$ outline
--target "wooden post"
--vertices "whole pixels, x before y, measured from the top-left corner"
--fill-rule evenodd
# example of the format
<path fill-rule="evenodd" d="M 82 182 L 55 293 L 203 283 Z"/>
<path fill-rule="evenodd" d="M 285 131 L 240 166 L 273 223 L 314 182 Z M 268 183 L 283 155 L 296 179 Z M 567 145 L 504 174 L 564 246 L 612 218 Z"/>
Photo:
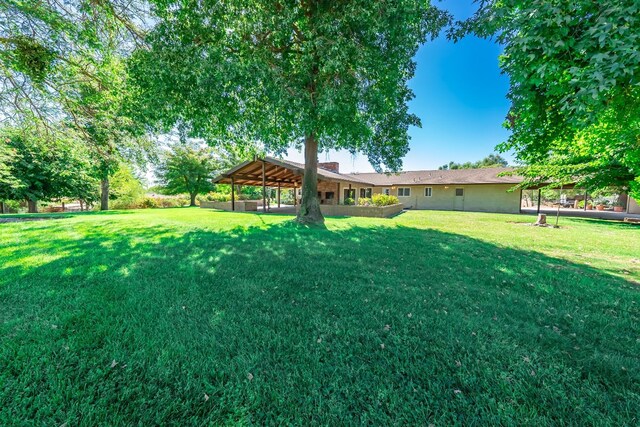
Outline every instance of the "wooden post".
<path fill-rule="evenodd" d="M 262 160 L 262 184 L 263 204 L 263 212 L 266 212 L 266 188 L 265 167 L 265 162 L 266 161 Z"/>
<path fill-rule="evenodd" d="M 234 179 L 235 178 L 231 177 L 231 199 L 232 211 L 235 211 L 235 186 Z"/>
<path fill-rule="evenodd" d="M 277 207 L 280 208 L 281 206 L 281 183 L 278 183 L 277 196 Z"/>
<path fill-rule="evenodd" d="M 5 202 L 0 202 L 0 214 L 4 214 L 5 212 Z"/>
<path fill-rule="evenodd" d="M 336 204 L 340 205 L 340 182 L 338 182 L 337 185 L 337 196 L 336 194 L 337 199 Z"/>
<path fill-rule="evenodd" d="M 537 208 L 537 212 L 538 216 L 540 214 L 541 202 L 541 189 L 538 189 L 538 195 Z"/>

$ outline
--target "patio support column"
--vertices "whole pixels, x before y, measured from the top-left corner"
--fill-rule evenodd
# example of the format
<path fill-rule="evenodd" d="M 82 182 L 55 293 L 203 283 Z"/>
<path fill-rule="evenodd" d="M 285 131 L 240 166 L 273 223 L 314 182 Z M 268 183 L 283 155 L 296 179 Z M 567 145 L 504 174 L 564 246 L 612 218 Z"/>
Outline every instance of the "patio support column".
<path fill-rule="evenodd" d="M 231 178 L 231 203 L 232 211 L 235 211 L 235 185 L 233 175 Z"/>
<path fill-rule="evenodd" d="M 538 189 L 538 195 L 537 208 L 537 212 L 538 216 L 540 214 L 541 200 L 541 189 Z"/>
<path fill-rule="evenodd" d="M 263 205 L 263 212 L 266 212 L 266 207 L 267 209 L 266 202 L 266 188 L 265 167 L 265 162 L 266 161 L 262 160 L 262 185 Z"/>
<path fill-rule="evenodd" d="M 337 185 L 337 200 L 336 204 L 340 205 L 340 193 L 341 189 L 340 182 L 338 182 Z"/>
<path fill-rule="evenodd" d="M 626 213 L 628 214 L 629 212 L 631 200 L 630 196 L 627 192 L 626 197 Z"/>
<path fill-rule="evenodd" d="M 277 205 L 279 209 L 281 206 L 281 183 L 278 183 L 277 196 Z"/>

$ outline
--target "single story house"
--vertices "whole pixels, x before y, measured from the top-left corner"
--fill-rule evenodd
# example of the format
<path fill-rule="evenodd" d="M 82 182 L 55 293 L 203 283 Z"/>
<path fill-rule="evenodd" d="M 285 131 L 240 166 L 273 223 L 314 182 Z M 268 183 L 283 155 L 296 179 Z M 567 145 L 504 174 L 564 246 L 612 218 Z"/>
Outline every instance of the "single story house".
<path fill-rule="evenodd" d="M 411 171 L 394 174 L 374 173 L 340 173 L 338 162 L 319 163 L 318 174 L 318 195 L 321 204 L 342 204 L 348 197 L 356 202 L 360 198 L 382 193 L 397 196 L 399 200 L 406 208 L 423 209 L 520 213 L 521 191 L 509 191 L 522 180 L 517 176 L 498 176 L 503 172 L 508 172 L 510 168 L 500 168 Z M 298 200 L 305 165 L 290 161 L 266 157 L 244 162 L 217 177 L 213 182 L 240 185 L 250 185 L 277 188 L 279 196 L 281 188 L 293 188 Z"/>

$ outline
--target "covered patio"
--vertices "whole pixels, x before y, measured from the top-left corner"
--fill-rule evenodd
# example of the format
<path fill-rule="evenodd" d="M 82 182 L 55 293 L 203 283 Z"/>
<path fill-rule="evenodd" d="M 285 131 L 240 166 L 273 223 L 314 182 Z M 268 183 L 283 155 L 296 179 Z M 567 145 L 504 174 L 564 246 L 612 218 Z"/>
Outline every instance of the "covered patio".
<path fill-rule="evenodd" d="M 212 182 L 231 185 L 231 210 L 236 212 L 239 201 L 236 201 L 236 186 L 241 185 L 262 187 L 262 203 L 257 206 L 257 210 L 285 213 L 295 213 L 295 207 L 298 203 L 298 191 L 301 187 L 304 173 L 304 165 L 294 162 L 277 159 L 270 157 L 264 157 L 246 161 L 222 174 Z M 341 204 L 341 190 L 347 190 L 349 195 L 353 191 L 352 184 L 361 185 L 369 183 L 339 173 L 337 163 L 318 163 L 318 197 L 321 204 Z M 281 202 L 282 189 L 293 190 L 293 206 L 283 206 Z M 276 189 L 276 205 L 272 208 L 268 204 L 267 187 Z"/>

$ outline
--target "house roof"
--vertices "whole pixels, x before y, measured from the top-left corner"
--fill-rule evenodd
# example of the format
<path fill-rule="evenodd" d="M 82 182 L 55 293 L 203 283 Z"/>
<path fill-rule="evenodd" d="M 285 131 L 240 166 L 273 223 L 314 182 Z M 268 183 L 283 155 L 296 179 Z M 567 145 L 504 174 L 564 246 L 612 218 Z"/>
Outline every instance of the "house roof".
<path fill-rule="evenodd" d="M 422 185 L 504 184 L 517 184 L 522 182 L 522 178 L 518 176 L 498 176 L 502 173 L 512 171 L 514 168 L 494 168 L 472 169 L 410 171 L 393 174 L 375 173 L 356 173 L 342 174 L 324 169 L 318 168 L 318 178 L 325 181 L 340 182 L 345 182 L 367 186 Z M 262 173 L 264 160 L 265 185 L 288 187 L 301 186 L 301 180 L 304 170 L 304 164 L 270 157 L 262 158 L 244 162 L 217 177 L 214 182 L 230 184 L 232 176 L 236 184 L 249 185 L 262 185 Z"/>
<path fill-rule="evenodd" d="M 499 176 L 499 174 L 506 172 L 513 171 L 513 168 L 483 168 L 479 169 L 430 170 L 416 171 L 407 171 L 394 174 L 374 173 L 359 173 L 349 174 L 377 186 L 410 185 L 452 185 L 475 184 L 518 184 L 522 182 L 522 177 L 516 175 L 512 176 Z"/>

